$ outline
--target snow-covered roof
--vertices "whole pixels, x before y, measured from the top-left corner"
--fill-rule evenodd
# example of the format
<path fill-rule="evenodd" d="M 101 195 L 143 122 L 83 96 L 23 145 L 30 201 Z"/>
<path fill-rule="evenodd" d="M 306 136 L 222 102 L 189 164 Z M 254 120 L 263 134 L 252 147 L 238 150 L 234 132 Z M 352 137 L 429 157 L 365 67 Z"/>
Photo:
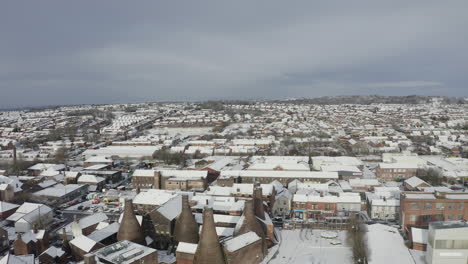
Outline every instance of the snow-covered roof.
<path fill-rule="evenodd" d="M 119 223 L 115 223 L 115 222 L 99 230 L 94 231 L 94 232 L 87 236 L 91 239 L 97 242 L 100 242 L 105 239 L 117 233 L 119 229 L 120 225 Z"/>
<path fill-rule="evenodd" d="M 376 179 L 362 179 L 358 178 L 356 179 L 349 179 L 349 183 L 352 187 L 356 187 L 373 186 L 379 186 L 380 184 L 380 182 Z"/>
<path fill-rule="evenodd" d="M 177 196 L 171 199 L 158 208 L 157 211 L 166 218 L 166 219 L 171 220 L 175 219 L 181 213 L 182 209 L 182 197 L 181 195 L 177 195 Z"/>
<path fill-rule="evenodd" d="M 226 177 L 253 177 L 251 178 L 258 177 L 262 177 L 283 178 L 297 178 L 320 179 L 338 179 L 338 172 L 331 172 L 309 171 L 269 171 L 247 170 L 229 170 L 227 171 L 221 171 L 220 175 Z"/>
<path fill-rule="evenodd" d="M 410 254 L 409 249 L 405 245 L 404 241 L 397 229 L 392 227 L 380 224 L 367 225 L 368 232 L 366 232 L 368 239 L 368 245 L 370 250 L 369 261 L 368 259 L 369 264 L 391 264 L 395 263 L 402 264 L 414 264 L 414 261 Z"/>
<path fill-rule="evenodd" d="M 127 264 L 143 262 L 143 259 L 147 256 L 156 252 L 156 249 L 155 249 L 125 240 L 123 240 L 110 245 L 95 251 L 95 254 L 101 259 L 105 260 L 106 263 L 112 263 Z"/>
<path fill-rule="evenodd" d="M 216 223 L 223 223 L 234 224 L 238 222 L 240 218 L 240 216 L 227 215 L 219 214 L 213 214 L 215 224 Z M 203 224 L 203 214 L 199 213 L 194 213 L 194 215 L 195 219 L 198 224 Z"/>
<path fill-rule="evenodd" d="M 61 197 L 78 189 L 84 186 L 81 184 L 72 184 L 64 185 L 58 184 L 51 187 L 47 188 L 34 193 L 32 194 L 38 196 L 60 197 Z"/>
<path fill-rule="evenodd" d="M 326 195 L 322 196 L 318 195 L 297 194 L 293 196 L 293 201 L 296 202 L 306 202 L 327 203 L 360 203 L 361 201 L 360 195 L 356 193 L 348 193 L 353 195 L 339 195 L 341 196 Z"/>
<path fill-rule="evenodd" d="M 295 171 L 310 171 L 310 166 L 306 163 L 259 163 L 255 163 L 246 168 L 249 170 L 269 170 L 267 171 L 274 170 L 285 170 L 290 171 L 288 170 Z"/>
<path fill-rule="evenodd" d="M 374 206 L 386 206 L 399 207 L 400 205 L 400 200 L 396 199 L 371 199 L 371 205 Z"/>
<path fill-rule="evenodd" d="M 104 164 L 97 164 L 90 166 L 82 169 L 85 171 L 98 170 L 101 170 L 106 168 L 110 165 Z"/>
<path fill-rule="evenodd" d="M 86 175 L 81 175 L 78 179 L 78 183 L 97 183 L 95 184 L 105 181 L 105 178 L 93 175 L 85 174 Z"/>
<path fill-rule="evenodd" d="M 0 213 L 3 213 L 14 209 L 20 207 L 19 205 L 15 204 L 2 201 L 0 201 Z"/>
<path fill-rule="evenodd" d="M 154 177 L 155 175 L 155 170 L 135 170 L 132 175 L 132 177 Z"/>
<path fill-rule="evenodd" d="M 405 183 L 414 188 L 417 187 L 422 184 L 426 184 L 429 185 L 428 183 L 421 179 L 415 176 L 414 176 L 410 178 L 405 180 Z"/>
<path fill-rule="evenodd" d="M 97 243 L 97 242 L 87 237 L 87 236 L 82 235 L 80 236 L 79 236 L 70 241 L 70 245 L 71 244 L 84 251 L 85 252 L 90 252 L 92 249 Z"/>
<path fill-rule="evenodd" d="M 251 195 L 253 194 L 254 186 L 253 184 L 239 183 L 241 184 L 233 184 L 233 187 L 232 185 L 231 190 L 232 194 L 244 194 Z"/>
<path fill-rule="evenodd" d="M 445 197 L 447 199 L 467 199 L 468 201 L 468 194 L 446 194 Z"/>
<path fill-rule="evenodd" d="M 83 218 L 79 220 L 79 226 L 84 229 L 85 228 L 99 223 L 100 222 L 108 220 L 108 218 L 106 214 L 102 213 L 97 213 Z"/>
<path fill-rule="evenodd" d="M 15 222 L 20 220 L 23 219 L 27 222 L 32 219 L 39 216 L 39 212 L 42 215 L 46 214 L 52 211 L 52 209 L 46 205 L 26 202 L 21 205 L 16 211 L 16 212 L 7 218 L 8 221 L 12 221 Z"/>
<path fill-rule="evenodd" d="M 152 189 L 148 189 L 147 191 L 141 192 L 134 197 L 133 202 L 134 204 L 153 205 L 161 205 L 165 203 L 176 196 L 177 194 L 170 193 L 165 191 L 166 190 Z"/>
<path fill-rule="evenodd" d="M 159 170 L 159 173 L 160 171 L 162 177 L 168 177 L 187 178 L 206 178 L 208 174 L 208 171 L 202 170 Z"/>
<path fill-rule="evenodd" d="M 52 258 L 59 257 L 63 256 L 65 253 L 65 251 L 61 248 L 53 246 L 51 246 L 40 255 L 45 254 L 51 256 Z"/>
<path fill-rule="evenodd" d="M 184 253 L 195 254 L 196 250 L 197 250 L 198 244 L 189 243 L 183 242 L 179 242 L 177 248 L 176 252 L 180 252 Z"/>
<path fill-rule="evenodd" d="M 23 184 L 24 183 L 20 182 L 20 177 L 23 177 L 21 176 L 6 176 L 0 175 L 0 183 L 3 184 L 8 184 L 12 186 L 14 190 L 14 192 L 17 192 L 22 190 L 21 187 Z"/>
<path fill-rule="evenodd" d="M 216 228 L 216 232 L 219 238 L 220 237 L 227 237 L 232 236 L 234 232 L 234 228 L 226 227 L 214 227 Z M 203 225 L 200 225 L 199 230 L 200 234 L 201 233 Z"/>
<path fill-rule="evenodd" d="M 405 198 L 410 199 L 435 199 L 437 198 L 433 195 L 435 194 L 427 193 L 405 193 Z"/>
<path fill-rule="evenodd" d="M 382 169 L 417 169 L 421 166 L 420 165 L 412 163 L 380 163 L 379 166 Z"/>
<path fill-rule="evenodd" d="M 61 164 L 52 164 L 42 163 L 38 163 L 28 168 L 28 170 L 37 170 L 41 171 L 50 170 L 56 171 L 59 170 L 63 170 L 65 167 L 65 165 Z"/>
<path fill-rule="evenodd" d="M 86 163 L 109 163 L 114 161 L 112 159 L 105 156 L 93 156 L 85 160 Z"/>
<path fill-rule="evenodd" d="M 337 171 L 335 172 L 344 171 L 359 173 L 363 173 L 362 172 L 357 166 L 345 165 L 324 165 L 326 166 L 321 166 L 321 170 L 324 171 Z"/>
<path fill-rule="evenodd" d="M 34 264 L 35 262 L 34 254 L 25 255 L 17 256 L 7 253 L 7 255 L 0 260 L 0 264 Z"/>
<path fill-rule="evenodd" d="M 46 188 L 54 185 L 58 183 L 57 182 L 53 180 L 46 180 L 38 184 L 41 188 Z"/>
<path fill-rule="evenodd" d="M 249 232 L 242 234 L 231 239 L 227 240 L 222 244 L 224 244 L 224 248 L 231 252 L 233 252 L 245 247 L 261 239 L 255 232 Z"/>

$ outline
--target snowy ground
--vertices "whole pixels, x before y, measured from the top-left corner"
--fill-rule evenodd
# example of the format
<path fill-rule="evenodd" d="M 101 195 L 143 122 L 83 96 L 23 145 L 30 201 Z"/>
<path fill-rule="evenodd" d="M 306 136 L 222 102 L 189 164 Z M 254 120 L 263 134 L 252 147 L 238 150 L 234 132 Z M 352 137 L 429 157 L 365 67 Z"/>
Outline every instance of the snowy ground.
<path fill-rule="evenodd" d="M 341 241 L 341 245 L 333 245 L 330 243 L 331 239 L 326 239 L 321 237 L 321 233 L 325 230 L 300 229 L 296 230 L 283 230 L 279 232 L 281 236 L 279 249 L 273 258 L 267 263 L 274 264 L 326 264 L 339 263 L 341 264 L 352 263 L 352 256 L 351 249 L 346 244 L 346 231 L 338 231 L 338 237 L 337 239 Z"/>
<path fill-rule="evenodd" d="M 415 264 L 426 264 L 427 262 L 425 260 L 425 251 L 413 250 L 409 250 L 413 259 L 415 262 Z"/>
<path fill-rule="evenodd" d="M 370 253 L 369 260 L 369 264 L 414 264 L 415 262 L 413 258 L 410 253 L 409 249 L 405 246 L 404 241 L 402 237 L 396 228 L 380 224 L 367 225 L 368 231 L 367 236 Z"/>

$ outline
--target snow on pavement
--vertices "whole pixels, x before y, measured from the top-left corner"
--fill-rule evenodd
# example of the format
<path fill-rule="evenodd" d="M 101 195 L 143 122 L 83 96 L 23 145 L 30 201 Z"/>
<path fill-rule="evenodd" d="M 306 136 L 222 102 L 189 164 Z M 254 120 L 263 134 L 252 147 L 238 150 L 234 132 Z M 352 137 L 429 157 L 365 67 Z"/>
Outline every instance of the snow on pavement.
<path fill-rule="evenodd" d="M 352 264 L 352 253 L 346 242 L 346 231 L 338 231 L 338 237 L 337 239 L 341 241 L 341 245 L 333 245 L 330 243 L 333 239 L 326 239 L 321 237 L 321 233 L 326 230 L 298 229 L 294 230 L 281 230 L 281 242 L 277 254 L 267 263 L 274 264 L 330 264 L 335 263 Z"/>

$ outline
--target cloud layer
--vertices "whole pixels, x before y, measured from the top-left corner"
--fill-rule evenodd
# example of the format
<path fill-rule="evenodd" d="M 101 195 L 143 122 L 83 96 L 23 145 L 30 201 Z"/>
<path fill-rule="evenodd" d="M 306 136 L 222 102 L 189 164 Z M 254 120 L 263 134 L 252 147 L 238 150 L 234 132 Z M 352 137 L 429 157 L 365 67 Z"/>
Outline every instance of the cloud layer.
<path fill-rule="evenodd" d="M 292 3 L 283 1 L 142 1 L 134 2 L 115 0 L 111 2 L 89 0 L 69 2 L 44 0 L 31 2 L 13 1 L 2 4 L 0 11 L 0 108 L 33 105 L 130 102 L 143 101 L 226 99 L 265 99 L 307 96 L 362 94 L 404 95 L 410 94 L 468 96 L 466 87 L 468 66 L 467 1 L 393 1 L 386 3 L 371 1 L 296 1 Z"/>

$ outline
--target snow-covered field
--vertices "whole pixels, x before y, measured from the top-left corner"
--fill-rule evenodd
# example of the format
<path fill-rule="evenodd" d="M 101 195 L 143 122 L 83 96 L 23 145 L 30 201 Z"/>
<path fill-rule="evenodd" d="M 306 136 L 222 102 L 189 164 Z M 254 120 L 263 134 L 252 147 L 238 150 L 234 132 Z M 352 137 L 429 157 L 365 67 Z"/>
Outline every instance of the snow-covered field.
<path fill-rule="evenodd" d="M 321 233 L 325 230 L 299 229 L 297 230 L 283 230 L 280 232 L 281 236 L 281 242 L 278 251 L 268 263 L 273 264 L 329 264 L 338 263 L 343 264 L 352 263 L 352 253 L 346 242 L 346 231 L 338 231 L 338 237 L 335 239 L 326 239 L 321 237 Z M 331 242 L 338 239 L 341 243 L 340 245 L 332 245 Z"/>

